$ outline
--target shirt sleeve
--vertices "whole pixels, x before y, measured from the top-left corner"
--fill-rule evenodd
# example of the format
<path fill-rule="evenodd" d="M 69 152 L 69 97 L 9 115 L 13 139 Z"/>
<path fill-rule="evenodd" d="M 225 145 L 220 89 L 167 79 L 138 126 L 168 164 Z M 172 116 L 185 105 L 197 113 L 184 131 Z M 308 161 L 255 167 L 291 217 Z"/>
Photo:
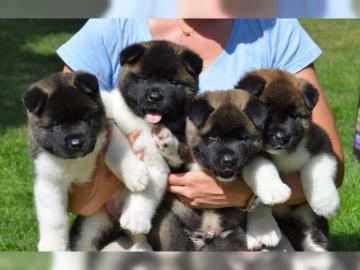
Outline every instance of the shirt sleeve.
<path fill-rule="evenodd" d="M 73 71 L 85 71 L 93 74 L 98 78 L 101 89 L 106 90 L 113 88 L 113 77 L 114 69 L 119 57 L 118 55 L 121 50 L 121 38 L 120 23 L 118 20 L 110 19 L 90 19 L 74 36 L 57 50 L 57 53 L 67 66 L 68 65 Z"/>
<path fill-rule="evenodd" d="M 270 60 L 269 66 L 273 69 L 280 69 L 285 70 L 291 73 L 297 73 L 312 63 L 321 55 L 322 51 L 306 32 L 296 19 L 277 19 L 274 26 L 271 31 L 268 31 L 268 36 L 270 51 L 269 62 Z"/>

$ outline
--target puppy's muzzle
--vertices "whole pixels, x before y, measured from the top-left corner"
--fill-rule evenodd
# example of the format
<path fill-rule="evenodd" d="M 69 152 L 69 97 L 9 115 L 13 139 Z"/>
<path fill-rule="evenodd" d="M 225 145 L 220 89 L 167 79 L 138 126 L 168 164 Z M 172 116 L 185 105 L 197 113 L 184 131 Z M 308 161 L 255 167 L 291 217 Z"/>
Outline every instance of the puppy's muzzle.
<path fill-rule="evenodd" d="M 80 151 L 82 148 L 84 144 L 84 140 L 79 136 L 74 135 L 76 136 L 71 136 L 67 138 L 66 139 L 66 143 L 67 147 L 73 151 Z"/>
<path fill-rule="evenodd" d="M 157 88 L 153 88 L 151 89 L 150 90 L 148 96 L 148 101 L 151 102 L 155 103 L 158 102 L 162 101 L 164 98 L 164 97 Z"/>

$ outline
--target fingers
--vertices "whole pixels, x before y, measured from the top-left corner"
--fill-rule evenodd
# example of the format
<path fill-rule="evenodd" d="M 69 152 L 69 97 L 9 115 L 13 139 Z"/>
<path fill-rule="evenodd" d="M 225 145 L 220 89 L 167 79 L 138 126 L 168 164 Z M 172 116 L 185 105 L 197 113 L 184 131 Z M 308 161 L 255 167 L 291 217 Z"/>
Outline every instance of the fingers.
<path fill-rule="evenodd" d="M 170 174 L 168 178 L 168 185 L 171 186 L 186 186 L 186 182 L 188 177 L 188 173 L 180 173 L 178 174 Z"/>
<path fill-rule="evenodd" d="M 187 190 L 186 187 L 182 186 L 168 186 L 168 191 L 177 195 L 185 196 L 186 190 Z"/>

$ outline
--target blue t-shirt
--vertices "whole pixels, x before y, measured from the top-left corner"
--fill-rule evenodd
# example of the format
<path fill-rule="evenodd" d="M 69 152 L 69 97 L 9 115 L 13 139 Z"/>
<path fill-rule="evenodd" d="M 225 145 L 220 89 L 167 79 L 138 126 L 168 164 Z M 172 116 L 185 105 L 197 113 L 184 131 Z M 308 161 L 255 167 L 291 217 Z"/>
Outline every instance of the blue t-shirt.
<path fill-rule="evenodd" d="M 233 25 L 230 37 L 224 50 L 212 64 L 200 74 L 200 91 L 232 89 L 241 77 L 247 72 L 261 68 L 280 69 L 286 70 L 292 73 L 296 73 L 315 61 L 321 55 L 321 50 L 306 33 L 297 20 L 293 19 L 236 19 Z M 117 86 L 119 73 L 121 68 L 119 61 L 119 53 L 126 47 L 134 43 L 148 41 L 152 39 L 146 20 L 136 19 L 90 19 L 81 30 L 62 46 L 58 49 L 57 53 L 68 66 L 76 71 L 86 71 L 96 75 L 103 90 L 109 90 Z"/>

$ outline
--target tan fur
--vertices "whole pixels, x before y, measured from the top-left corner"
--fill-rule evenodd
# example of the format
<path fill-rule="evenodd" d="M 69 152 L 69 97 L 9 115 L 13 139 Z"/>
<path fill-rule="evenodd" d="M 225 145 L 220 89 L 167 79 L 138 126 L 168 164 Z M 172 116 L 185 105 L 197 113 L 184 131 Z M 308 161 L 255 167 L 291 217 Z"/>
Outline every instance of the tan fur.
<path fill-rule="evenodd" d="M 274 102 L 284 103 L 285 100 L 289 104 L 294 104 L 299 112 L 300 113 L 307 116 L 311 114 L 309 110 L 306 106 L 302 97 L 301 96 L 301 91 L 304 91 L 309 83 L 305 80 L 301 79 L 286 71 L 278 70 L 263 69 L 248 73 L 243 79 L 250 76 L 258 76 L 262 78 L 266 81 L 265 89 L 261 95 L 260 98 L 263 102 L 268 103 L 269 101 Z"/>
<path fill-rule="evenodd" d="M 219 124 L 224 123 L 228 123 L 229 119 L 225 119 L 226 116 L 227 118 L 231 110 L 234 115 L 234 120 L 239 122 L 248 130 L 252 133 L 256 133 L 257 132 L 252 122 L 243 112 L 245 108 L 251 97 L 249 93 L 243 90 L 233 89 L 234 90 L 208 92 L 204 94 L 199 96 L 198 98 L 205 98 L 208 102 L 214 109 L 214 112 L 210 116 L 203 127 L 199 131 L 198 129 L 199 134 L 204 134 L 210 130 L 215 123 Z"/>

